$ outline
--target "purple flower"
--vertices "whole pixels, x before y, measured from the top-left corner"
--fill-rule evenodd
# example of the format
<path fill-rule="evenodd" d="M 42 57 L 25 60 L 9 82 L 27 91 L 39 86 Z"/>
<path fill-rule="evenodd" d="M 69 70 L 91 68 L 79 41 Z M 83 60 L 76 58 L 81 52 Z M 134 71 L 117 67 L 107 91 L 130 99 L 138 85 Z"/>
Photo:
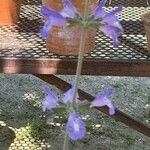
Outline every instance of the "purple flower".
<path fill-rule="evenodd" d="M 105 6 L 107 0 L 103 0 L 99 1 L 99 3 L 97 7 L 95 9 L 93 13 L 94 18 L 97 19 L 103 18 L 107 13 L 106 12 L 103 7 Z"/>
<path fill-rule="evenodd" d="M 114 89 L 112 88 L 110 88 L 103 93 L 98 96 L 91 102 L 91 106 L 94 107 L 98 107 L 107 106 L 109 109 L 109 114 L 111 115 L 115 114 L 115 108 L 112 103 L 108 98 L 108 96 L 110 96 L 114 91 Z"/>
<path fill-rule="evenodd" d="M 75 141 L 78 140 L 82 139 L 85 135 L 86 133 L 85 123 L 84 123 L 78 113 L 74 111 L 72 111 L 69 116 L 66 128 L 67 128 L 67 134 L 71 139 Z"/>
<path fill-rule="evenodd" d="M 105 25 L 100 28 L 103 33 L 107 36 L 113 39 L 113 46 L 114 48 L 118 47 L 119 43 L 118 36 L 120 36 L 121 30 L 117 27 L 109 25 Z"/>
<path fill-rule="evenodd" d="M 43 107 L 43 112 L 47 111 L 45 110 L 50 110 L 56 107 L 58 105 L 57 101 L 58 103 L 58 99 L 56 95 L 50 90 L 48 86 L 45 86 L 44 89 L 45 93 L 47 94 L 42 103 Z"/>
<path fill-rule="evenodd" d="M 63 102 L 64 104 L 71 103 L 73 100 L 74 95 L 75 91 L 75 87 L 73 84 L 72 88 L 71 88 L 67 91 L 64 93 Z M 78 97 L 79 99 L 79 96 L 77 92 L 77 97 L 76 101 L 78 104 L 79 100 Z"/>
<path fill-rule="evenodd" d="M 41 30 L 41 36 L 44 38 L 48 36 L 48 34 L 49 30 L 53 27 L 51 26 L 62 26 L 66 25 L 66 21 L 65 18 L 55 11 L 44 6 L 42 6 L 41 9 L 41 14 L 47 17 L 47 21 L 46 19 L 44 26 Z"/>
<path fill-rule="evenodd" d="M 61 10 L 60 14 L 65 18 L 75 18 L 76 14 L 78 14 L 77 10 L 76 9 L 73 5 L 69 0 L 63 0 L 64 6 L 65 7 Z"/>
<path fill-rule="evenodd" d="M 41 30 L 41 34 L 43 38 L 46 38 L 48 36 L 48 32 L 50 31 L 53 26 L 64 26 L 71 25 L 69 26 L 77 25 L 85 27 L 85 23 L 86 23 L 87 26 L 97 28 L 100 26 L 100 30 L 107 36 L 111 38 L 112 38 L 114 47 L 118 47 L 119 43 L 118 38 L 123 31 L 123 29 L 117 18 L 116 14 L 120 11 L 122 10 L 122 6 L 119 6 L 115 9 L 110 12 L 106 12 L 104 9 L 104 7 L 106 3 L 107 0 L 103 0 L 99 1 L 98 5 L 95 9 L 92 14 L 92 17 L 86 22 L 83 23 L 83 19 L 79 14 L 77 10 L 70 1 L 71 0 L 62 0 L 64 5 L 64 8 L 59 12 L 57 12 L 51 9 L 44 6 L 41 9 L 42 16 L 43 15 L 47 17 L 47 19 L 45 22 L 44 26 Z"/>
<path fill-rule="evenodd" d="M 63 26 L 67 25 L 67 21 L 66 18 L 74 18 L 78 13 L 76 9 L 73 5 L 69 0 L 63 0 L 64 6 L 64 8 L 59 12 L 57 12 L 47 7 L 43 6 L 41 8 L 41 14 L 45 16 L 47 16 L 47 20 L 45 22 L 44 26 L 41 30 L 41 36 L 44 38 L 46 38 L 48 35 L 49 30 L 54 26 Z"/>
<path fill-rule="evenodd" d="M 63 103 L 68 104 L 66 103 L 71 103 L 73 100 L 74 93 L 75 91 L 74 87 L 71 88 L 67 91 L 64 93 L 63 102 Z"/>
<path fill-rule="evenodd" d="M 118 24 L 119 20 L 118 22 L 118 17 L 115 15 L 119 12 L 122 11 L 123 8 L 122 5 L 119 5 L 119 6 L 115 8 L 115 9 L 110 12 L 106 13 L 104 17 L 103 18 L 103 22 L 108 23 L 106 24 L 117 26 L 119 25 L 116 25 L 116 21 Z M 119 28 L 120 28 L 120 27 L 119 26 Z"/>
<path fill-rule="evenodd" d="M 107 0 L 102 0 L 98 5 L 94 11 L 93 16 L 94 14 L 94 18 L 100 20 L 102 24 L 102 26 L 100 28 L 101 31 L 107 36 L 111 38 L 112 38 L 113 42 L 113 46 L 116 47 L 118 47 L 119 43 L 118 38 L 123 31 L 123 29 L 120 23 L 119 22 L 117 17 L 116 14 L 122 10 L 122 6 L 120 5 L 115 9 L 110 12 L 106 12 L 103 7 L 105 5 L 106 1 Z"/>

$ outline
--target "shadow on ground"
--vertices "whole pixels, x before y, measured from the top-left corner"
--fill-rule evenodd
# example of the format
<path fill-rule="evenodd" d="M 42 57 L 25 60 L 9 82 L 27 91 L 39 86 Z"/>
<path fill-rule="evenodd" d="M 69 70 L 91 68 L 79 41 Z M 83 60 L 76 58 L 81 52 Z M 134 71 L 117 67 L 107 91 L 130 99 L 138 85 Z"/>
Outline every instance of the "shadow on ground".
<path fill-rule="evenodd" d="M 42 89 L 45 83 L 31 75 L 9 75 L 1 74 L 0 79 L 0 120 L 1 124 L 0 129 L 0 150 L 28 149 L 35 150 L 62 150 L 62 148 L 64 137 L 64 133 L 65 123 L 67 119 L 65 112 L 61 114 L 54 115 L 53 119 L 46 120 L 43 113 L 42 114 L 41 103 L 42 99 L 44 96 Z M 70 150 L 92 150 L 90 149 L 99 150 L 114 150 L 112 149 L 121 150 L 135 150 L 149 150 L 150 146 L 149 139 L 141 134 L 131 129 L 120 123 L 116 122 L 105 115 L 94 110 L 82 112 L 83 119 L 84 119 L 86 123 L 87 133 L 86 137 L 82 140 L 75 143 L 70 140 Z M 81 88 L 93 95 L 96 95 L 104 90 L 110 86 L 116 87 L 116 94 L 113 96 L 111 98 L 115 104 L 117 106 L 123 111 L 130 114 L 137 119 L 149 125 L 149 117 L 150 91 L 149 87 L 150 83 L 149 78 L 104 77 L 84 76 L 81 79 Z M 52 86 L 48 85 L 59 97 L 63 97 L 63 93 Z M 73 76 L 60 76 L 71 83 L 73 79 Z M 48 124 L 46 123 L 48 120 Z"/>

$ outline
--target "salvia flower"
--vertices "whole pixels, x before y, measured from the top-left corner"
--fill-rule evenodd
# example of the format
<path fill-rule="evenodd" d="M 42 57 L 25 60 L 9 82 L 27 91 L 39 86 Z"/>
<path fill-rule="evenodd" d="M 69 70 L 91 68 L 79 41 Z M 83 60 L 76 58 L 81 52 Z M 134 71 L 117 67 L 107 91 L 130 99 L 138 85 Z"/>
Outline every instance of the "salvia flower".
<path fill-rule="evenodd" d="M 76 9 L 73 5 L 69 0 L 63 0 L 64 7 L 61 11 L 60 14 L 65 18 L 75 18 L 78 13 Z"/>
<path fill-rule="evenodd" d="M 46 20 L 44 25 L 42 29 L 41 30 L 41 36 L 44 38 L 48 36 L 49 29 L 50 31 L 53 26 L 62 26 L 66 25 L 66 21 L 63 16 L 62 16 L 58 13 L 53 10 L 48 8 L 44 6 L 41 8 L 41 14 L 47 17 L 47 20 Z"/>
<path fill-rule="evenodd" d="M 75 93 L 74 89 L 75 90 L 73 86 L 72 88 L 71 88 L 67 91 L 65 93 L 64 92 L 63 103 L 68 104 L 66 103 L 71 103 L 73 101 L 74 91 Z"/>
<path fill-rule="evenodd" d="M 81 139 L 85 136 L 86 132 L 85 124 L 77 112 L 74 111 L 70 112 L 70 113 L 66 127 L 67 133 L 67 134 L 72 140 L 77 141 L 75 140 L 79 140 Z"/>
<path fill-rule="evenodd" d="M 93 15 L 95 19 L 100 20 L 101 22 L 100 30 L 107 36 L 111 38 L 112 38 L 113 42 L 113 46 L 116 47 L 118 47 L 119 43 L 118 38 L 123 31 L 123 29 L 116 15 L 116 14 L 122 10 L 122 6 L 120 5 L 116 8 L 110 12 L 106 12 L 103 7 L 104 7 L 105 4 L 107 0 L 102 0 L 98 5 L 94 11 Z"/>
<path fill-rule="evenodd" d="M 65 104 L 72 103 L 74 96 L 75 91 L 75 87 L 73 84 L 72 87 L 64 93 L 63 102 Z M 79 103 L 79 96 L 77 91 L 77 94 L 76 103 Z"/>
<path fill-rule="evenodd" d="M 43 110 L 44 113 L 46 110 L 50 110 L 57 107 L 58 103 L 58 97 L 51 91 L 47 85 L 45 87 L 44 85 L 44 90 L 46 94 L 47 94 L 43 100 L 42 104 Z"/>
<path fill-rule="evenodd" d="M 110 37 L 113 41 L 113 46 L 116 47 L 117 47 L 119 43 L 118 38 L 121 34 L 123 31 L 123 29 L 116 15 L 116 14 L 122 10 L 122 6 L 119 6 L 115 9 L 110 12 L 106 12 L 104 8 L 105 5 L 107 0 L 101 0 L 91 14 L 91 16 L 84 19 L 81 17 L 79 13 L 70 1 L 71 0 L 62 0 L 64 7 L 60 12 L 57 12 L 51 9 L 44 6 L 41 9 L 41 14 L 45 16 L 47 16 L 47 20 L 45 22 L 44 26 L 41 30 L 41 34 L 43 38 L 46 38 L 48 36 L 48 32 L 50 31 L 53 26 L 80 26 L 88 28 L 90 27 L 93 28 L 99 28 L 106 36 Z"/>
<path fill-rule="evenodd" d="M 67 25 L 67 18 L 73 18 L 78 14 L 76 9 L 69 0 L 63 0 L 64 6 L 64 8 L 59 12 L 54 11 L 54 10 L 49 8 L 45 6 L 42 6 L 41 9 L 41 13 L 43 16 L 47 16 L 47 20 L 45 22 L 44 26 L 41 30 L 41 34 L 43 38 L 47 37 L 48 35 L 49 30 L 54 26 L 63 26 Z"/>
<path fill-rule="evenodd" d="M 99 19 L 102 18 L 107 14 L 105 10 L 104 11 L 104 7 L 105 5 L 107 0 L 102 0 L 98 2 L 98 4 L 93 12 L 93 15 L 95 19 Z"/>
<path fill-rule="evenodd" d="M 109 109 L 109 113 L 110 115 L 114 115 L 115 113 L 115 108 L 112 103 L 110 99 L 108 98 L 114 91 L 114 89 L 112 88 L 107 89 L 104 93 L 103 93 L 96 97 L 91 103 L 91 107 L 98 107 L 107 106 Z"/>

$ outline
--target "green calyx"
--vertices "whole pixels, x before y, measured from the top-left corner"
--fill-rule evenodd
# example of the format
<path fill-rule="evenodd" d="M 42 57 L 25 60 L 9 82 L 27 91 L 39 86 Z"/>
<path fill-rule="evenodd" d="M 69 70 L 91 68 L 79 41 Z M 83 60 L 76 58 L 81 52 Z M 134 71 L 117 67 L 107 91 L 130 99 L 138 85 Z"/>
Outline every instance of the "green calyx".
<path fill-rule="evenodd" d="M 73 18 L 67 18 L 68 26 L 71 27 L 75 26 L 87 28 L 93 28 L 98 29 L 100 27 L 101 23 L 101 21 L 99 20 L 95 20 L 93 16 L 91 16 L 84 20 L 81 16 L 77 15 L 76 17 L 72 19 Z"/>

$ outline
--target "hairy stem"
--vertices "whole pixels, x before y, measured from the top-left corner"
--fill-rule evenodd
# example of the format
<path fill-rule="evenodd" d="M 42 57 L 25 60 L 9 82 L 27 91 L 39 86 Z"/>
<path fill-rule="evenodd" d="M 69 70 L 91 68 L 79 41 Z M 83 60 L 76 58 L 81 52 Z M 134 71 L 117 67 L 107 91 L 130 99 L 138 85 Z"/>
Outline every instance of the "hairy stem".
<path fill-rule="evenodd" d="M 76 104 L 77 94 L 79 81 L 81 73 L 83 60 L 85 45 L 87 33 L 87 29 L 86 28 L 82 28 L 81 34 L 80 41 L 79 53 L 77 66 L 75 80 L 74 86 L 75 90 L 73 97 L 73 98 L 72 109 L 74 105 L 75 107 L 76 105 L 77 110 L 78 109 Z M 89 0 L 85 0 L 85 6 L 83 20 L 86 21 L 88 14 L 88 8 Z M 66 133 L 65 132 L 65 136 L 63 150 L 68 150 L 68 138 Z"/>
<path fill-rule="evenodd" d="M 109 5 L 111 5 L 112 1 L 113 0 L 109 0 Z"/>
<path fill-rule="evenodd" d="M 76 103 L 77 95 L 77 93 L 79 82 L 80 77 L 82 68 L 83 59 L 85 47 L 86 38 L 87 34 L 87 30 L 86 28 L 82 28 L 80 42 L 79 53 L 77 66 L 75 80 L 74 87 L 75 85 L 75 90 L 73 98 L 73 107 Z M 88 15 L 88 10 L 89 0 L 85 0 L 85 5 L 83 19 L 85 21 Z"/>
<path fill-rule="evenodd" d="M 69 150 L 68 147 L 68 140 L 67 133 L 65 131 L 64 141 L 63 150 Z"/>

